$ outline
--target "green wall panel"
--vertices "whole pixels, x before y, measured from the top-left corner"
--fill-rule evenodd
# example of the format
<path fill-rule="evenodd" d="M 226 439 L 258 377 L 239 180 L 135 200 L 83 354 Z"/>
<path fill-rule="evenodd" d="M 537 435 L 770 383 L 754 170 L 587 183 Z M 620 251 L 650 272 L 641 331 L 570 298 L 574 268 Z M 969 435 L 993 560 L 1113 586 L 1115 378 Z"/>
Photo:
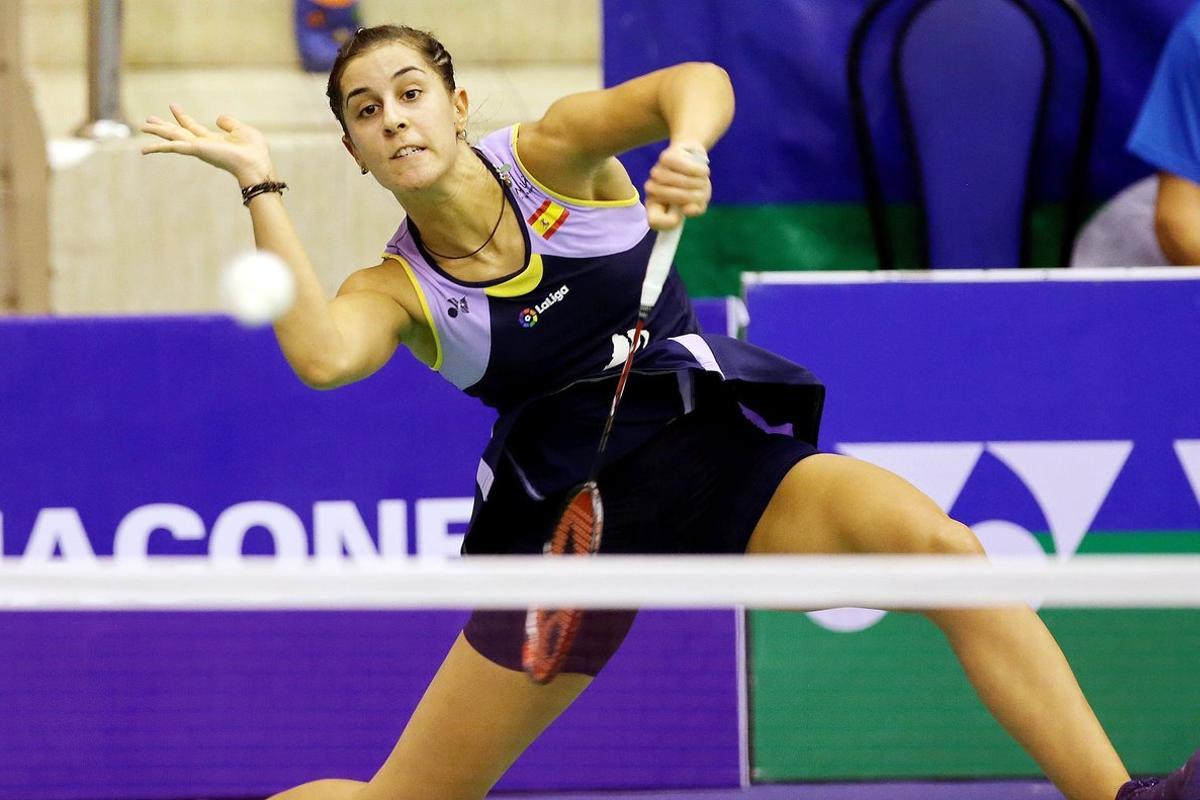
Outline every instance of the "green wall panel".
<path fill-rule="evenodd" d="M 852 634 L 828 631 L 798 612 L 756 611 L 748 615 L 752 763 L 754 779 L 766 782 L 855 779 L 1034 776 L 1041 771 L 992 719 L 976 697 L 939 630 L 918 614 L 889 613 L 875 626 Z M 1160 773 L 1177 767 L 1200 742 L 1200 668 L 1200 609 L 1143 610 L 1115 609 L 1086 610 L 1052 609 L 1040 613 L 1068 657 L 1089 700 L 1131 771 L 1137 774 Z M 1200 531 L 1089 533 L 1079 553 L 1200 552 Z"/>
<path fill-rule="evenodd" d="M 740 293 L 742 271 L 872 270 L 877 265 L 866 207 L 860 204 L 813 204 L 722 205 L 713 207 L 702 217 L 689 220 L 675 261 L 692 295 L 698 297 L 733 295 Z M 1061 229 L 1060 208 L 1048 204 L 1036 210 L 1033 222 L 1033 266 L 1053 266 L 1057 258 L 1058 239 Z M 913 205 L 895 205 L 888 210 L 899 267 L 918 268 L 917 212 Z"/>

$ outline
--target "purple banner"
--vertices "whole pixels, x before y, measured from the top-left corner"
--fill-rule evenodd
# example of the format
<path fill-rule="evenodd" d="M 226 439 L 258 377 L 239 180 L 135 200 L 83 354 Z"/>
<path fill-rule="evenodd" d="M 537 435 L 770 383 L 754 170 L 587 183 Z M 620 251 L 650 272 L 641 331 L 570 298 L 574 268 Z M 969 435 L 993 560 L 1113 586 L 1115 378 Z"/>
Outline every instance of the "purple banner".
<path fill-rule="evenodd" d="M 244 554 L 273 554 L 277 559 L 373 559 L 456 554 L 470 508 L 476 465 L 493 415 L 405 354 L 365 382 L 323 394 L 303 387 L 291 374 L 268 332 L 244 330 L 221 318 L 8 321 L 0 325 L 5 370 L 0 380 L 0 539 L 5 557 L 35 561 L 54 557 L 83 563 L 99 555 L 135 560 L 165 554 L 234 559 Z M 258 796 L 321 777 L 368 778 L 384 759 L 461 625 L 465 612 L 300 612 L 60 613 L 0 612 L 0 799 L 45 800 L 127 797 Z M 740 776 L 735 615 L 733 611 L 695 613 L 645 612 L 610 667 L 501 782 L 508 790 L 736 786 Z M 723 304 L 702 309 L 707 325 L 724 325 Z"/>

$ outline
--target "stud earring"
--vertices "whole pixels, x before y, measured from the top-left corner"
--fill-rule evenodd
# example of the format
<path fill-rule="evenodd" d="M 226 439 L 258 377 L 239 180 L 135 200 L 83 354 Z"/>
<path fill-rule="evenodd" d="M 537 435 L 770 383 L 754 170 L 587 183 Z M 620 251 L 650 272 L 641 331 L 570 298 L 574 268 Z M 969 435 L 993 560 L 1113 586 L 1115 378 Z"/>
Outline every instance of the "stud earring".
<path fill-rule="evenodd" d="M 362 168 L 361 166 L 361 174 L 363 175 L 367 175 L 369 171 L 364 165 Z"/>

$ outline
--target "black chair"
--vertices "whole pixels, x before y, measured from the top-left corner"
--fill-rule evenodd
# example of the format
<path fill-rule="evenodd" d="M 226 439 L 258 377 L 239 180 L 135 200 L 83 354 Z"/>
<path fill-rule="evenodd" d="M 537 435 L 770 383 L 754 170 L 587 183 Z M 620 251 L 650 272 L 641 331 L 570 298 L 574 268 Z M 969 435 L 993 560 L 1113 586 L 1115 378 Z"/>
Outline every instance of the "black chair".
<path fill-rule="evenodd" d="M 1043 166 L 1048 107 L 1063 49 L 1053 43 L 1046 15 L 1030 0 L 873 0 L 855 27 L 847 67 L 854 131 L 879 267 L 892 270 L 897 265 L 873 122 L 878 123 L 879 109 L 869 107 L 864 68 L 878 38 L 890 47 L 886 69 L 899 110 L 921 224 L 919 263 L 929 267 L 1012 267 L 1030 265 L 1033 185 Z M 1068 21 L 1058 24 L 1076 38 L 1083 65 L 1083 83 L 1077 94 L 1078 120 L 1070 151 L 1063 211 L 1063 232 L 1058 264 L 1066 267 L 1087 199 L 1086 183 L 1099 97 L 1099 53 L 1090 23 L 1075 0 L 1042 0 Z M 897 21 L 894 32 L 881 34 L 880 20 Z"/>

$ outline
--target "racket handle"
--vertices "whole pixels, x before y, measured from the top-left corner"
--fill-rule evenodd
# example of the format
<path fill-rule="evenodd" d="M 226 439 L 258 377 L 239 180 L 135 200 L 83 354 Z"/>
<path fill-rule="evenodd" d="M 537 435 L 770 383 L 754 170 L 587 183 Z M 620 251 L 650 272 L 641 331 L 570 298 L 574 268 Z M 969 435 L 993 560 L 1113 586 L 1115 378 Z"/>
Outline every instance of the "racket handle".
<path fill-rule="evenodd" d="M 645 277 L 642 285 L 640 314 L 643 318 L 648 314 L 658 300 L 672 264 L 683 228 L 683 221 L 675 228 L 658 232 L 650 254 Z"/>

